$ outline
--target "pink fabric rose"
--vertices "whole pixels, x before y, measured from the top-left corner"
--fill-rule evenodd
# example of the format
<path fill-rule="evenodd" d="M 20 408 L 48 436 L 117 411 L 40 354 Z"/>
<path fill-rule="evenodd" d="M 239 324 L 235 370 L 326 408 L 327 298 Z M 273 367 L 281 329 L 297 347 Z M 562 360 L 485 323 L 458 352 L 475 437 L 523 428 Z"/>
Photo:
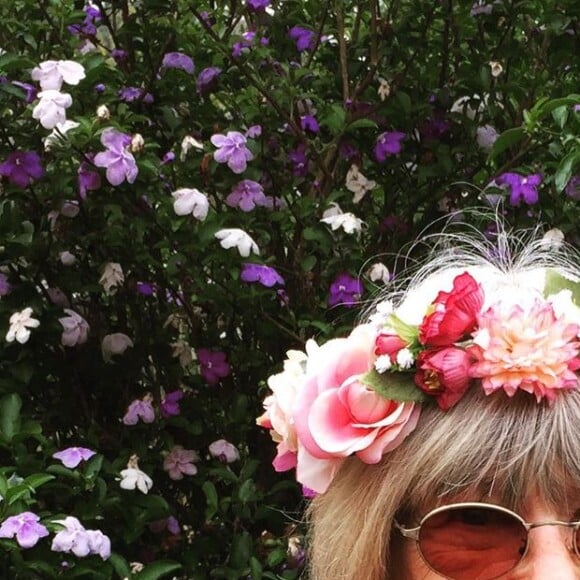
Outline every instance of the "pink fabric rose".
<path fill-rule="evenodd" d="M 376 331 L 371 325 L 360 325 L 346 338 L 334 339 L 325 344 L 308 360 L 307 377 L 303 388 L 297 393 L 294 409 L 294 423 L 299 442 L 297 468 L 297 480 L 318 493 L 324 493 L 346 457 L 355 454 L 364 462 L 371 464 L 378 463 L 384 454 L 398 446 L 416 425 L 421 407 L 412 402 L 398 402 L 384 399 L 359 380 L 361 375 L 373 369 Z"/>

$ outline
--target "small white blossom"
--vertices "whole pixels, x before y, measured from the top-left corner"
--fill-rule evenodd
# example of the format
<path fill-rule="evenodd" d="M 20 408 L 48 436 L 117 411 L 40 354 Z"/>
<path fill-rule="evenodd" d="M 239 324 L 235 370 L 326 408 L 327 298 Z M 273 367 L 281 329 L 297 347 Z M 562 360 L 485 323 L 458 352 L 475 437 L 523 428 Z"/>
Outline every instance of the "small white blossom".
<path fill-rule="evenodd" d="M 185 341 L 180 339 L 175 342 L 170 344 L 172 348 L 172 357 L 179 359 L 180 366 L 184 368 L 188 367 L 192 363 L 194 355 L 194 349 Z"/>
<path fill-rule="evenodd" d="M 479 94 L 473 94 L 475 95 L 461 97 L 454 102 L 450 109 L 451 113 L 463 114 L 470 119 L 474 120 L 476 116 L 484 111 L 489 96 L 487 94 L 483 100 Z M 473 108 L 472 102 L 478 102 L 477 108 Z"/>
<path fill-rule="evenodd" d="M 73 265 L 76 261 L 76 256 L 70 252 L 68 251 L 63 251 L 59 253 L 59 259 L 64 266 L 69 266 Z"/>
<path fill-rule="evenodd" d="M 320 221 L 330 226 L 333 231 L 335 231 L 341 228 L 348 234 L 359 233 L 362 229 L 364 222 L 352 213 L 348 212 L 343 213 L 338 204 L 332 204 L 336 207 L 331 208 L 324 212 L 323 217 Z"/>
<path fill-rule="evenodd" d="M 61 344 L 64 346 L 72 347 L 76 345 L 85 343 L 87 341 L 89 329 L 89 325 L 85 319 L 77 313 L 70 309 L 65 309 L 65 313 L 69 316 L 58 319 L 63 328 L 61 339 Z"/>
<path fill-rule="evenodd" d="M 414 362 L 414 358 L 411 352 L 408 348 L 402 348 L 397 354 L 396 361 L 401 369 L 408 369 L 412 367 Z"/>
<path fill-rule="evenodd" d="M 384 78 L 380 77 L 379 78 L 379 87 L 377 91 L 378 96 L 380 97 L 381 101 L 385 101 L 388 96 L 390 95 L 391 91 L 391 87 L 389 83 Z"/>
<path fill-rule="evenodd" d="M 490 61 L 489 64 L 491 71 L 492 76 L 495 78 L 499 77 L 502 73 L 504 69 L 503 68 L 502 64 L 498 61 Z"/>
<path fill-rule="evenodd" d="M 203 150 L 203 144 L 198 141 L 193 137 L 187 134 L 182 140 L 181 145 L 180 160 L 183 162 L 186 158 L 189 151 L 193 148 L 200 150 Z"/>
<path fill-rule="evenodd" d="M 64 136 L 65 136 L 67 132 L 78 127 L 79 123 L 70 120 L 66 120 L 62 123 L 58 123 L 54 128 L 50 134 L 45 137 L 44 142 L 44 147 L 45 151 L 49 151 L 56 145 L 62 144 L 65 140 Z"/>
<path fill-rule="evenodd" d="M 384 354 L 377 357 L 374 366 L 378 373 L 383 373 L 390 369 L 392 365 L 391 359 L 388 354 Z"/>
<path fill-rule="evenodd" d="M 57 90 L 47 90 L 37 93 L 40 100 L 33 110 L 32 117 L 38 120 L 45 129 L 53 129 L 59 124 L 63 124 L 66 120 L 66 109 L 72 105 L 72 98 L 70 94 L 66 93 L 62 93 Z"/>
<path fill-rule="evenodd" d="M 385 327 L 389 320 L 390 316 L 393 312 L 394 308 L 393 304 L 391 300 L 385 300 L 378 303 L 376 307 L 375 312 L 371 315 L 369 319 L 369 323 L 375 326 L 380 328 Z"/>
<path fill-rule="evenodd" d="M 564 233 L 560 229 L 556 228 L 552 228 L 544 234 L 541 241 L 542 245 L 554 249 L 560 248 L 563 244 L 565 239 Z"/>
<path fill-rule="evenodd" d="M 124 274 L 121 265 L 118 263 L 113 263 L 111 262 L 106 264 L 99 282 L 103 287 L 107 295 L 113 294 L 118 286 L 123 284 L 124 280 Z"/>
<path fill-rule="evenodd" d="M 105 120 L 109 120 L 111 116 L 110 112 L 107 106 L 105 105 L 99 105 L 96 110 L 96 115 L 98 119 L 103 121 Z"/>
<path fill-rule="evenodd" d="M 133 455 L 129 460 L 126 469 L 120 472 L 121 477 L 120 486 L 122 489 L 129 490 L 137 489 L 146 495 L 153 485 L 153 480 L 145 473 L 139 469 L 137 456 Z"/>
<path fill-rule="evenodd" d="M 225 228 L 227 229 L 222 229 L 215 233 L 215 237 L 220 240 L 220 244 L 224 249 L 237 248 L 240 256 L 248 258 L 251 252 L 259 256 L 259 248 L 253 239 L 243 230 L 236 228 Z"/>
<path fill-rule="evenodd" d="M 6 336 L 6 341 L 11 343 L 15 340 L 21 344 L 25 344 L 30 339 L 30 328 L 37 328 L 40 324 L 39 320 L 32 318 L 33 308 L 28 307 L 20 311 L 12 314 L 9 320 L 10 326 Z"/>
<path fill-rule="evenodd" d="M 31 71 L 31 78 L 39 83 L 43 91 L 50 90 L 54 90 L 59 91 L 64 82 L 70 85 L 77 85 L 85 76 L 84 67 L 80 64 L 74 61 L 66 60 L 49 60 L 41 63 Z"/>
<path fill-rule="evenodd" d="M 124 333 L 114 333 L 105 336 L 102 341 L 101 346 L 102 355 L 105 362 L 111 362 L 112 356 L 122 354 L 126 351 L 127 348 L 135 346 L 132 339 Z"/>
<path fill-rule="evenodd" d="M 381 262 L 377 262 L 370 267 L 368 271 L 368 276 L 372 282 L 382 282 L 384 285 L 390 281 L 390 273 L 387 267 Z"/>
<path fill-rule="evenodd" d="M 368 180 L 359 170 L 357 165 L 353 164 L 347 173 L 346 178 L 346 186 L 350 191 L 354 193 L 353 203 L 358 203 L 363 199 L 367 192 L 373 189 L 378 185 L 374 180 Z"/>
<path fill-rule="evenodd" d="M 145 143 L 144 139 L 142 135 L 138 133 L 137 133 L 133 135 L 130 148 L 132 152 L 140 152 L 144 147 Z"/>
<path fill-rule="evenodd" d="M 200 221 L 204 221 L 208 215 L 209 207 L 209 202 L 207 196 L 203 193 L 194 188 L 180 188 L 171 194 L 175 201 L 173 205 L 174 210 L 177 215 L 182 216 L 191 214 Z"/>
<path fill-rule="evenodd" d="M 478 146 L 488 153 L 492 148 L 499 135 L 494 127 L 488 124 L 478 127 L 476 135 L 476 141 Z"/>

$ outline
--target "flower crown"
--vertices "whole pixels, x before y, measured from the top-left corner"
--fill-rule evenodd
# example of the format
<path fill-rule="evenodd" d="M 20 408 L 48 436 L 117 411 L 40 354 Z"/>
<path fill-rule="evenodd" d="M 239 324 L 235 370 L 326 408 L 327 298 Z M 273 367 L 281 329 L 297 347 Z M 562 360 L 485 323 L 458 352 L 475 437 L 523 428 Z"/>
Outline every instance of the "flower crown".
<path fill-rule="evenodd" d="M 468 270 L 454 277 L 451 291 L 440 291 L 428 307 L 419 325 L 408 323 L 408 305 L 414 305 L 413 295 L 396 309 L 390 301 L 381 302 L 369 323 L 356 326 L 348 337 L 333 339 L 318 347 L 312 339 L 306 343 L 306 352 L 288 351 L 283 372 L 270 377 L 267 382 L 272 392 L 264 401 L 265 413 L 256 420 L 259 425 L 269 429 L 278 449 L 273 465 L 278 472 L 296 468 L 296 476 L 307 494 L 325 492 L 344 459 L 354 454 L 365 463 L 377 464 L 384 454 L 396 448 L 417 425 L 422 405 L 436 404 L 444 411 L 454 406 L 471 386 L 480 385 L 487 396 L 501 389 L 511 398 L 519 389 L 534 394 L 538 402 L 545 398 L 549 403 L 563 390 L 579 388 L 580 380 L 575 371 L 580 368 L 580 285 L 552 269 L 546 269 L 542 274 L 542 288 L 526 288 L 520 297 L 509 296 L 509 287 L 487 292 Z"/>

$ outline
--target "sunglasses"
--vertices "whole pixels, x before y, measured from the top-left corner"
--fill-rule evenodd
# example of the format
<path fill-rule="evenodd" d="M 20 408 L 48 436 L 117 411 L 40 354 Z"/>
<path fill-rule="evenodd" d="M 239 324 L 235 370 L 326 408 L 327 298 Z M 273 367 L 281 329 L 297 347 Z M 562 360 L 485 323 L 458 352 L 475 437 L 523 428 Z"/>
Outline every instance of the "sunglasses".
<path fill-rule="evenodd" d="M 408 528 L 395 521 L 395 526 L 404 537 L 415 540 L 419 551 L 426 564 L 435 572 L 452 580 L 493 580 L 514 569 L 525 556 L 528 548 L 528 533 L 534 528 L 549 525 L 565 526 L 573 529 L 572 549 L 576 556 L 580 556 L 579 550 L 580 540 L 580 522 L 549 521 L 534 523 L 527 522 L 517 514 L 506 508 L 491 504 L 473 502 L 447 505 L 434 509 L 424 516 L 417 527 Z"/>

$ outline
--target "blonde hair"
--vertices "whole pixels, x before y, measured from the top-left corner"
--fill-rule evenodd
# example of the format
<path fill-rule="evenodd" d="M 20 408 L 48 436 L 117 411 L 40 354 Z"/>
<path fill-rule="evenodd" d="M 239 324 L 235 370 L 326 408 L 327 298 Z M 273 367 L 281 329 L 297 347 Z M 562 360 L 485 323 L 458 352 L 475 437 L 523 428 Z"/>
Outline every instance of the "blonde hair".
<path fill-rule="evenodd" d="M 395 450 L 385 455 L 378 465 L 368 465 L 353 457 L 345 461 L 327 492 L 314 499 L 308 510 L 310 525 L 310 579 L 315 580 L 389 580 L 392 576 L 393 521 L 397 515 L 403 522 L 412 522 L 438 504 L 468 497 L 473 500 L 491 495 L 512 509 L 520 509 L 532 490 L 547 501 L 562 505 L 572 492 L 580 493 L 580 391 L 563 392 L 552 404 L 537 401 L 531 394 L 521 392 L 509 399 L 502 391 L 486 397 L 482 389 L 471 388 L 456 406 L 444 413 L 436 407 L 424 407 L 415 431 Z M 515 234 L 500 230 L 495 245 L 480 237 L 445 235 L 437 240 L 436 253 L 406 281 L 406 289 L 398 294 L 398 304 L 422 315 L 445 281 L 450 282 L 458 269 L 473 272 L 490 293 L 518 301 L 530 286 L 542 286 L 548 267 L 575 281 L 580 280 L 580 267 L 577 253 L 563 245 L 555 247 L 537 238 L 537 233 Z"/>

